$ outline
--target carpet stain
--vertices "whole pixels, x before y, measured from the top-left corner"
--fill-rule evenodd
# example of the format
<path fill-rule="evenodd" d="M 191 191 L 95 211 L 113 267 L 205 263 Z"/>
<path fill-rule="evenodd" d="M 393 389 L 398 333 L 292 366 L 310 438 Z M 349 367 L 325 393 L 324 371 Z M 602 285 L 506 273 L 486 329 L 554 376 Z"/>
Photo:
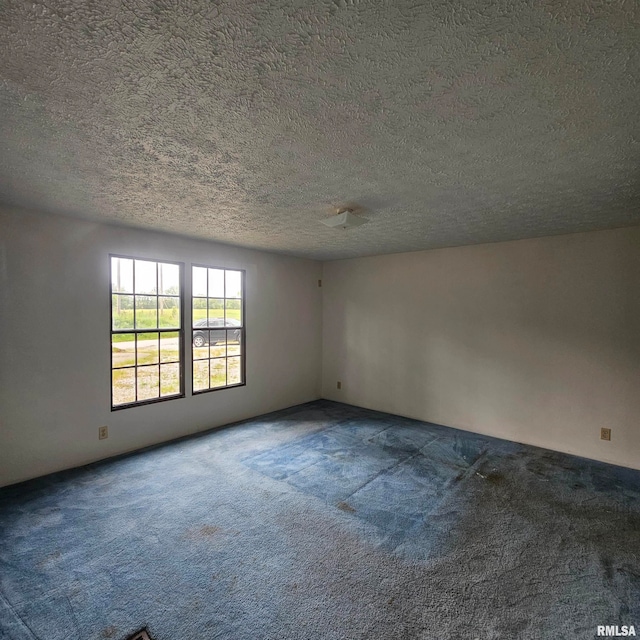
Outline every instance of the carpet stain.
<path fill-rule="evenodd" d="M 59 549 L 47 556 L 35 566 L 39 568 L 43 568 L 59 559 L 62 555 Z"/>
<path fill-rule="evenodd" d="M 102 632 L 102 637 L 105 638 L 111 638 L 116 634 L 117 630 L 117 628 L 113 626 L 110 626 L 105 628 Z"/>
<path fill-rule="evenodd" d="M 205 525 L 200 527 L 187 530 L 184 537 L 191 540 L 204 539 L 210 538 L 223 531 L 220 527 L 212 525 Z"/>
<path fill-rule="evenodd" d="M 147 629 L 146 628 L 137 632 L 132 636 L 131 636 L 126 640 L 153 640 L 150 635 Z"/>
<path fill-rule="evenodd" d="M 487 482 L 495 485 L 499 485 L 504 484 L 505 480 L 506 480 L 503 474 L 499 472 L 493 472 L 489 473 L 486 477 Z"/>
<path fill-rule="evenodd" d="M 564 456 L 554 452 L 544 452 L 534 459 L 527 461 L 526 467 L 531 472 L 537 475 L 544 476 L 548 476 L 559 468 L 569 472 L 578 472 L 578 469 L 570 462 L 565 460 Z"/>
<path fill-rule="evenodd" d="M 347 503 L 342 501 L 343 502 L 340 502 L 335 506 L 345 512 L 351 513 L 355 513 L 356 509 L 351 506 Z"/>

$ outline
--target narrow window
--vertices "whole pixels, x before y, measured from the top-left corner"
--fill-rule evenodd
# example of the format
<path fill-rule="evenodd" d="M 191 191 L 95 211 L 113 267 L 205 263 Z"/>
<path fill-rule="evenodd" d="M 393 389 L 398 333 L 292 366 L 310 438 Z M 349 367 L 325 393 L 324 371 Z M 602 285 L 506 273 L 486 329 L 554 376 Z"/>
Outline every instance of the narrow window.
<path fill-rule="evenodd" d="M 178 263 L 163 262 L 111 255 L 111 398 L 112 410 L 184 396 L 183 367 L 184 359 L 183 354 L 184 332 L 182 293 L 182 265 Z"/>
<path fill-rule="evenodd" d="M 231 387 L 245 384 L 245 358 L 244 271 L 198 266 L 192 266 L 192 310 L 193 393 L 197 393 Z"/>

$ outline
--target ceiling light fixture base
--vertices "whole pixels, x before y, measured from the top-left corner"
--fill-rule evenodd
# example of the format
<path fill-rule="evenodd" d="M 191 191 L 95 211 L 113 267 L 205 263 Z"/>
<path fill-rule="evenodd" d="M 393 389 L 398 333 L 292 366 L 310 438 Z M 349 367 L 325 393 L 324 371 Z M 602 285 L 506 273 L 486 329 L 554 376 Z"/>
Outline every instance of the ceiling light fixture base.
<path fill-rule="evenodd" d="M 345 209 L 338 212 L 338 213 L 320 221 L 328 227 L 334 228 L 347 229 L 359 226 L 367 222 L 367 219 L 361 217 L 354 214 L 351 209 Z"/>

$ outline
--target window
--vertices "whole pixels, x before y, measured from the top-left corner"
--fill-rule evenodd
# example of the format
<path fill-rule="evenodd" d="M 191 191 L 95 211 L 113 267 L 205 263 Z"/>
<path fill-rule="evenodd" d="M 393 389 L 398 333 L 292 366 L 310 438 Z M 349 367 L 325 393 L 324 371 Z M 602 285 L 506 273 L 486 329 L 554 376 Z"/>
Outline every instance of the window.
<path fill-rule="evenodd" d="M 117 256 L 111 256 L 111 352 L 112 363 L 111 388 L 112 410 L 184 396 L 183 365 L 184 330 L 182 297 L 182 264 L 162 262 Z"/>
<path fill-rule="evenodd" d="M 245 384 L 245 356 L 244 283 L 244 271 L 198 266 L 192 266 L 192 318 L 193 392 L 197 393 Z"/>

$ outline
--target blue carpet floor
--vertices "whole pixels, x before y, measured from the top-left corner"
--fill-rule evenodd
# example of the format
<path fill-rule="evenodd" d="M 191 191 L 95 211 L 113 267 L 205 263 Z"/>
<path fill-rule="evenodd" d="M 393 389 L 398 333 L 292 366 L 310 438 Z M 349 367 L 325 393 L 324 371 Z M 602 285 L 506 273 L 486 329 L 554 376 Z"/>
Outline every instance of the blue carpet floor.
<path fill-rule="evenodd" d="M 360 639 L 595 639 L 597 625 L 635 625 L 640 635 L 640 472 L 327 401 L 317 401 L 129 456 L 54 475 L 0 490 L 0 638 L 14 640 L 121 640 L 146 625 L 155 640 Z"/>

